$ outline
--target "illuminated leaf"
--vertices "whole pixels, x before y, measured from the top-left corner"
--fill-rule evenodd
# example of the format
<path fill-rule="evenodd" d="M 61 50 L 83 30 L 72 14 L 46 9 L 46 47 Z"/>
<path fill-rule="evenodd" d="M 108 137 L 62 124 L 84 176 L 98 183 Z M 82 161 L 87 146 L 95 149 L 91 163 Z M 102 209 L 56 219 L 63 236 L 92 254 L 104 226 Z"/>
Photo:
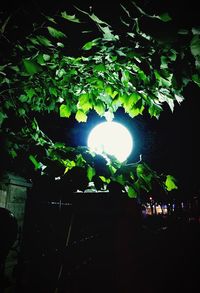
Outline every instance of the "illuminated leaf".
<path fill-rule="evenodd" d="M 67 11 L 63 11 L 62 13 L 61 11 L 61 16 L 65 19 L 72 22 L 79 23 L 80 23 L 80 20 L 78 18 L 77 19 L 75 15 L 70 15 L 65 12 Z"/>
<path fill-rule="evenodd" d="M 133 187 L 129 186 L 128 187 L 128 197 L 131 198 L 136 198 L 137 197 L 137 193 L 134 189 Z"/>
<path fill-rule="evenodd" d="M 81 109 L 85 112 L 87 112 L 90 108 L 91 110 L 92 106 L 90 102 L 89 95 L 87 94 L 82 94 L 79 98 L 79 100 L 78 105 L 77 105 L 79 109 Z"/>
<path fill-rule="evenodd" d="M 63 103 L 60 107 L 60 117 L 65 118 L 69 118 L 71 114 L 71 109 L 69 105 L 65 105 Z"/>
<path fill-rule="evenodd" d="M 87 177 L 90 182 L 92 181 L 92 179 L 96 173 L 94 167 L 93 169 L 90 165 L 87 170 Z"/>
<path fill-rule="evenodd" d="M 178 189 L 177 184 L 176 186 L 176 181 L 174 177 L 170 175 L 167 175 L 165 183 L 166 189 L 169 191 L 176 189 Z"/>
<path fill-rule="evenodd" d="M 122 185 L 126 184 L 125 183 L 125 180 L 123 175 L 121 175 L 123 174 L 119 175 L 116 177 L 116 181 Z"/>
<path fill-rule="evenodd" d="M 60 42 L 57 42 L 57 46 L 63 48 L 64 48 L 64 44 Z"/>
<path fill-rule="evenodd" d="M 151 117 L 154 117 L 159 118 L 161 111 L 163 110 L 162 107 L 154 102 L 153 103 L 153 99 L 151 102 L 151 106 L 149 107 L 148 111 Z"/>
<path fill-rule="evenodd" d="M 37 160 L 33 155 L 29 155 L 29 159 L 33 164 L 34 165 L 36 170 L 40 168 L 41 164 L 41 163 L 37 161 Z"/>
<path fill-rule="evenodd" d="M 50 40 L 49 40 L 45 37 L 41 35 L 36 36 L 37 39 L 41 45 L 48 46 L 46 47 L 52 46 L 52 44 Z"/>
<path fill-rule="evenodd" d="M 103 64 L 99 64 L 94 66 L 94 71 L 101 72 L 105 72 L 106 70 L 105 65 Z"/>
<path fill-rule="evenodd" d="M 62 38 L 67 36 L 62 32 L 61 31 L 49 26 L 47 28 L 49 32 L 49 34 L 55 38 L 59 38 L 57 39 Z"/>
<path fill-rule="evenodd" d="M 180 105 L 182 101 L 183 103 L 184 97 L 183 96 L 179 94 L 180 95 L 176 94 L 175 95 L 176 100 Z"/>
<path fill-rule="evenodd" d="M 86 122 L 87 120 L 87 116 L 82 110 L 78 110 L 75 116 L 75 119 L 79 122 Z"/>
<path fill-rule="evenodd" d="M 50 55 L 46 54 L 43 54 L 43 57 L 44 61 L 49 61 L 50 59 Z"/>
<path fill-rule="evenodd" d="M 117 39 L 117 35 L 116 37 L 113 33 L 112 35 L 112 30 L 109 30 L 111 29 L 107 26 L 103 27 L 104 26 L 99 25 L 99 28 L 102 30 L 104 39 L 108 41 L 114 41 Z"/>
<path fill-rule="evenodd" d="M 99 176 L 99 177 L 102 181 L 103 182 L 109 184 L 110 183 L 110 179 L 103 176 Z"/>
<path fill-rule="evenodd" d="M 97 43 L 98 39 L 96 39 L 91 41 L 90 41 L 84 44 L 84 47 L 83 45 L 82 49 L 87 51 L 88 50 L 89 50 L 93 47 L 97 45 Z"/>
<path fill-rule="evenodd" d="M 76 166 L 79 167 L 84 167 L 84 165 L 86 162 L 82 155 L 83 154 L 78 154 L 76 157 Z"/>
<path fill-rule="evenodd" d="M 99 116 L 103 116 L 105 112 L 105 107 L 103 102 L 99 100 L 100 101 L 96 101 L 94 106 L 94 110 L 96 111 Z"/>

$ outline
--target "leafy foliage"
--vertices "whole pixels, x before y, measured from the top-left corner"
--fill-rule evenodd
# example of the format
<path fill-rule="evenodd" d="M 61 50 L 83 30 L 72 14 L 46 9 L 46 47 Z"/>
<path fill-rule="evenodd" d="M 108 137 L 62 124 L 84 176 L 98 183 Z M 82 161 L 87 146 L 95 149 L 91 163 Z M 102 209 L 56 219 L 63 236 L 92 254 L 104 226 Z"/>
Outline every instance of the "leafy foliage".
<path fill-rule="evenodd" d="M 200 33 L 198 28 L 176 31 L 174 37 L 166 40 L 161 36 L 155 36 L 144 31 L 142 27 L 142 21 L 144 17 L 166 23 L 172 21 L 170 16 L 167 12 L 159 16 L 147 14 L 133 2 L 139 13 L 137 17 L 125 7 L 121 6 L 125 17 L 120 19 L 124 28 L 120 34 L 116 34 L 111 26 L 94 14 L 77 9 L 78 16 L 68 14 L 65 10 L 53 17 L 44 16 L 44 21 L 40 26 L 34 24 L 31 33 L 13 45 L 10 39 L 7 45 L 12 47 L 10 56 L 0 65 L 0 119 L 1 131 L 6 139 L 6 145 L 8 152 L 13 159 L 17 157 L 20 152 L 32 163 L 34 168 L 42 174 L 49 174 L 55 177 L 60 176 L 67 176 L 77 168 L 83 172 L 88 181 L 93 180 L 100 188 L 113 181 L 118 183 L 127 192 L 129 197 L 137 197 L 142 191 L 149 192 L 154 181 L 159 181 L 165 190 L 169 191 L 177 188 L 172 176 L 159 175 L 143 162 L 126 166 L 126 162 L 121 164 L 114 158 L 105 159 L 93 154 L 85 147 L 74 148 L 58 142 L 51 141 L 41 129 L 36 117 L 45 113 L 55 113 L 63 118 L 68 118 L 73 115 L 78 122 L 86 122 L 88 113 L 92 111 L 105 118 L 114 116 L 118 108 L 122 107 L 127 114 L 133 118 L 147 111 L 151 117 L 159 118 L 165 104 L 173 111 L 175 103 L 180 104 L 183 100 L 183 89 L 190 81 L 200 85 L 199 65 L 200 61 Z M 73 55 L 69 53 L 67 23 L 75 24 L 78 38 L 83 22 L 82 17 L 87 17 L 89 29 L 96 24 L 96 38 L 90 39 L 83 43 L 79 52 Z M 7 17 L 1 27 L 1 41 L 5 42 L 6 27 L 10 24 Z M 15 129 L 14 125 L 8 123 L 10 118 L 14 121 L 20 121 L 21 129 Z M 60 26 L 61 20 L 66 25 Z"/>

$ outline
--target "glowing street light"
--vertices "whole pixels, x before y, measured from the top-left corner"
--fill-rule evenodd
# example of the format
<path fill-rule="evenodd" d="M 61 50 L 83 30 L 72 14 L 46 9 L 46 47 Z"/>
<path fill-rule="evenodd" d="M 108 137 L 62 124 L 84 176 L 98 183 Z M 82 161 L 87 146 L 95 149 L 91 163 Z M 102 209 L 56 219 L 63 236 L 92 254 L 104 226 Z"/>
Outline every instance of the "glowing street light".
<path fill-rule="evenodd" d="M 91 151 L 93 151 L 98 154 L 102 154 L 102 155 L 106 154 L 115 156 L 120 162 L 122 162 L 126 160 L 132 151 L 133 143 L 132 137 L 128 129 L 121 124 L 116 122 L 111 121 L 109 122 L 104 122 L 99 124 L 95 127 L 92 130 L 89 135 L 87 144 Z"/>

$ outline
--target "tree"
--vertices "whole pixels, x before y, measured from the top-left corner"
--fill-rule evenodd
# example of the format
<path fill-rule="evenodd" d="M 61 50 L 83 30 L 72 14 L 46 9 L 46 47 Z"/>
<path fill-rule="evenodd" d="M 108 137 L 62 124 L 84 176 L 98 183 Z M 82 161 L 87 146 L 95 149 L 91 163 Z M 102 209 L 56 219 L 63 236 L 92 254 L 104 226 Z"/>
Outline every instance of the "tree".
<path fill-rule="evenodd" d="M 22 164 L 30 171 L 30 162 L 37 173 L 54 177 L 66 177 L 68 181 L 73 180 L 73 173 L 79 174 L 83 179 L 81 189 L 85 188 L 89 181 L 94 181 L 97 188 L 114 183 L 127 192 L 130 197 L 136 197 L 144 191 L 149 192 L 156 182 L 166 191 L 170 191 L 177 188 L 174 177 L 170 175 L 158 174 L 142 161 L 132 164 L 121 163 L 111 156 L 104 157 L 94 154 L 86 147 L 80 146 L 76 148 L 61 142 L 53 141 L 43 132 L 39 120 L 42 115 L 55 113 L 63 118 L 73 117 L 80 123 L 86 122 L 89 113 L 94 110 L 98 115 L 107 119 L 112 119 L 116 111 L 121 108 L 132 118 L 147 113 L 153 118 L 158 119 L 166 103 L 173 112 L 175 102 L 179 104 L 184 100 L 183 90 L 190 82 L 200 86 L 199 64 L 200 60 L 200 29 L 195 27 L 179 29 L 173 29 L 173 33 L 166 35 L 164 31 L 148 30 L 148 22 L 160 25 L 172 32 L 171 24 L 173 20 L 167 12 L 158 15 L 148 13 L 134 2 L 130 2 L 130 7 L 121 6 L 121 28 L 117 34 L 115 28 L 100 18 L 92 11 L 86 12 L 76 7 L 76 14 L 70 14 L 66 11 L 62 11 L 53 16 L 43 15 L 39 24 L 33 24 L 30 30 L 21 39 L 14 43 L 8 38 L 7 33 L 11 25 L 10 16 L 6 16 L 1 24 L 1 42 L 9 54 L 3 56 L 0 68 L 0 94 L 1 98 L 0 113 L 1 134 L 4 139 L 5 153 L 9 155 L 16 164 Z M 68 44 L 73 38 L 75 33 L 78 38 L 84 39 L 80 50 L 71 50 Z M 71 36 L 67 28 L 72 31 Z M 87 31 L 92 29 L 92 33 Z"/>

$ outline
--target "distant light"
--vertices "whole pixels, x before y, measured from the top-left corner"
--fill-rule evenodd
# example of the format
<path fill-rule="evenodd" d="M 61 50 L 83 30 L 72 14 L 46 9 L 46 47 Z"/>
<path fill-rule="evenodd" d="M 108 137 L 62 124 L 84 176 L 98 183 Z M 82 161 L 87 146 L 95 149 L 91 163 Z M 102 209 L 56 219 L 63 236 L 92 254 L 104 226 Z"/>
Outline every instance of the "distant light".
<path fill-rule="evenodd" d="M 89 135 L 87 144 L 90 149 L 95 152 L 99 154 L 104 154 L 104 153 L 115 156 L 120 162 L 122 162 L 126 160 L 132 151 L 133 143 L 132 137 L 128 129 L 121 124 L 116 122 L 110 122 L 112 121 L 108 122 L 105 122 L 101 123 L 92 129 L 92 130 Z"/>

